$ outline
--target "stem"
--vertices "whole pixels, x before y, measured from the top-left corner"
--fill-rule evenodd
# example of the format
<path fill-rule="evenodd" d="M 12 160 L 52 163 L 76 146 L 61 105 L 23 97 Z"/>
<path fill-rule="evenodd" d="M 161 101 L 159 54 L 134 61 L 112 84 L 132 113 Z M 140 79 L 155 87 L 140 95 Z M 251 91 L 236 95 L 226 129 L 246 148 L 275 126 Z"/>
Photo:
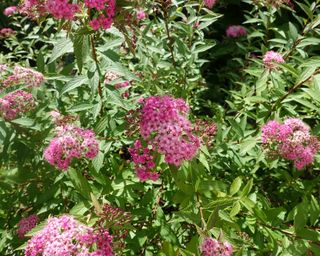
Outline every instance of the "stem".
<path fill-rule="evenodd" d="M 267 116 L 267 120 L 269 118 L 273 111 L 275 111 L 276 107 L 291 94 L 302 86 L 305 82 L 309 80 L 311 76 L 294 85 L 290 88 L 289 87 L 289 91 L 277 100 L 272 106 L 272 107 Z M 318 69 L 313 73 L 312 77 L 313 76 L 320 73 L 320 69 Z"/>
<path fill-rule="evenodd" d="M 173 42 L 173 38 L 171 36 L 168 23 L 168 11 L 166 6 L 165 5 L 163 9 L 164 13 L 164 20 L 165 26 L 167 37 L 169 41 L 168 45 L 169 47 L 169 48 L 173 63 L 173 66 L 176 67 L 176 63 L 174 55 Z"/>
<path fill-rule="evenodd" d="M 199 209 L 201 221 L 202 223 L 202 230 L 206 230 L 207 226 L 206 222 L 204 218 L 203 209 L 201 205 L 202 205 L 202 202 L 200 197 L 198 193 L 196 193 L 197 205 Z"/>
<path fill-rule="evenodd" d="M 99 61 L 98 61 L 96 49 L 94 41 L 94 35 L 93 35 L 91 36 L 90 36 L 92 51 L 92 56 L 96 64 L 97 69 L 99 74 L 98 91 L 100 97 L 102 100 L 102 88 L 100 79 L 101 73 L 99 66 Z"/>

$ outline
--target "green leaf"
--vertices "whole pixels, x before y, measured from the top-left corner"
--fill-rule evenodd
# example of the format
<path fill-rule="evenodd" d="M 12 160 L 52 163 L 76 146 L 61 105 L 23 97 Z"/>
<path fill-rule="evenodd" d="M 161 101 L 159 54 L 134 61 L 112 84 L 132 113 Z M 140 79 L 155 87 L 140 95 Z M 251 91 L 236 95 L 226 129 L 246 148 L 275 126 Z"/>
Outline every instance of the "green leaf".
<path fill-rule="evenodd" d="M 49 64 L 51 63 L 66 53 L 70 53 L 73 52 L 73 46 L 72 41 L 68 38 L 63 38 L 56 42 L 50 58 L 49 63 Z"/>
<path fill-rule="evenodd" d="M 300 203 L 296 208 L 296 213 L 294 219 L 294 227 L 296 232 L 298 232 L 305 227 L 305 226 L 307 222 L 307 214 L 308 214 L 306 210 L 306 206 L 304 202 L 302 203 Z"/>
<path fill-rule="evenodd" d="M 63 88 L 61 91 L 61 95 L 62 95 L 77 88 L 82 85 L 88 83 L 88 78 L 86 76 L 83 75 L 75 77 L 68 82 Z"/>
<path fill-rule="evenodd" d="M 314 196 L 311 195 L 310 206 L 309 204 L 310 208 L 310 219 L 311 225 L 316 225 L 316 224 L 320 217 L 320 208 L 319 203 Z"/>
<path fill-rule="evenodd" d="M 304 70 L 303 71 L 299 76 L 296 81 L 296 84 L 299 84 L 303 82 L 308 80 L 315 72 L 316 68 L 315 66 L 310 66 L 308 67 Z"/>
<path fill-rule="evenodd" d="M 82 72 L 83 63 L 84 63 L 88 55 L 89 49 L 89 36 L 87 35 L 80 34 L 76 34 L 73 40 L 73 42 L 74 52 L 78 68 L 80 73 Z"/>
<path fill-rule="evenodd" d="M 239 190 L 242 184 L 242 179 L 239 177 L 237 177 L 233 182 L 231 185 L 230 190 L 230 194 L 231 196 L 237 193 Z"/>
<path fill-rule="evenodd" d="M 251 178 L 246 185 L 242 191 L 240 195 L 242 197 L 243 197 L 247 196 L 250 192 L 252 188 L 253 184 L 253 179 Z"/>
<path fill-rule="evenodd" d="M 83 104 L 79 104 L 74 106 L 67 110 L 70 112 L 78 112 L 90 109 L 94 107 L 94 105 L 89 103 L 81 103 Z"/>
<path fill-rule="evenodd" d="M 20 118 L 10 121 L 13 123 L 18 124 L 25 127 L 31 127 L 35 124 L 35 120 L 29 118 L 23 117 L 24 118 Z"/>
<path fill-rule="evenodd" d="M 92 193 L 90 186 L 87 179 L 85 178 L 84 177 L 80 171 L 81 170 L 76 170 L 72 168 L 69 168 L 68 172 L 67 170 L 67 173 L 75 188 L 81 195 L 87 199 L 91 200 L 91 196 L 90 193 Z"/>
<path fill-rule="evenodd" d="M 234 217 L 235 216 L 239 213 L 241 209 L 241 205 L 239 201 L 238 201 L 234 203 L 232 208 L 230 212 L 230 217 Z"/>

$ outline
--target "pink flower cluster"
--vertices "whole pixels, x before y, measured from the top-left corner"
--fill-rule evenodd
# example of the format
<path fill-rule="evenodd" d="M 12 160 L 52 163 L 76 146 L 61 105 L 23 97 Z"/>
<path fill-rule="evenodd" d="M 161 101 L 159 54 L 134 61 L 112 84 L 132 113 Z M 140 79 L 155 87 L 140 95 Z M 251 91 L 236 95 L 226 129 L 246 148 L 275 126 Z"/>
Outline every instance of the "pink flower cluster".
<path fill-rule="evenodd" d="M 318 140 L 315 136 L 310 135 L 310 128 L 304 123 L 300 119 L 290 118 L 285 120 L 283 125 L 276 121 L 270 121 L 262 127 L 262 140 L 263 146 L 267 148 L 267 152 L 271 157 L 280 156 L 285 159 L 293 161 L 294 165 L 298 170 L 302 169 L 313 162 L 315 156 L 320 149 L 320 144 Z"/>
<path fill-rule="evenodd" d="M 205 256 L 231 256 L 233 252 L 233 248 L 232 245 L 228 242 L 227 241 L 223 243 L 217 240 L 210 237 L 206 237 L 201 245 L 200 250 L 202 254 L 200 255 Z"/>
<path fill-rule="evenodd" d="M 97 30 L 101 28 L 106 29 L 110 28 L 111 27 L 116 10 L 116 1 L 114 0 L 84 0 L 85 4 L 88 8 L 92 9 L 96 9 L 98 17 L 97 18 L 93 18 L 89 23 L 92 28 L 92 29 Z"/>
<path fill-rule="evenodd" d="M 154 181 L 158 176 L 158 175 L 148 173 L 155 165 L 151 156 L 150 157 L 151 152 L 157 153 L 165 156 L 165 160 L 168 164 L 172 164 L 176 166 L 180 166 L 184 160 L 191 160 L 197 152 L 200 145 L 200 139 L 193 134 L 193 127 L 187 117 L 189 111 L 188 107 L 183 99 L 175 99 L 169 96 L 151 96 L 142 102 L 143 105 L 140 111 L 140 120 L 139 124 L 140 130 L 140 135 L 147 146 L 142 149 L 141 146 L 141 142 L 136 142 L 134 146 L 131 150 L 136 167 L 137 176 L 142 180 L 148 179 L 148 175 L 150 175 Z"/>
<path fill-rule="evenodd" d="M 18 65 L 14 67 L 14 69 L 12 75 L 8 76 L 5 80 L 2 81 L 3 86 L 6 87 L 17 85 L 22 84 L 20 85 L 25 85 L 28 87 L 39 87 L 44 81 L 45 80 L 43 74 L 28 68 L 24 68 Z"/>
<path fill-rule="evenodd" d="M 16 12 L 17 12 L 17 6 L 10 6 L 6 8 L 5 9 L 3 12 L 4 15 L 6 16 L 10 16 Z"/>
<path fill-rule="evenodd" d="M 45 8 L 45 4 L 44 0 L 23 0 L 19 6 L 18 9 L 19 13 L 20 13 L 29 17 L 30 18 L 34 19 L 40 17 L 45 16 L 47 12 Z"/>
<path fill-rule="evenodd" d="M 36 104 L 32 94 L 26 92 L 22 90 L 17 90 L 6 95 L 0 99 L 0 115 L 6 120 L 12 120 L 16 118 L 20 113 L 25 113 L 33 109 Z M 44 80 L 44 76 L 40 73 L 30 69 L 21 67 L 16 65 L 12 74 L 7 76 L 6 75 L 10 73 L 8 67 L 4 64 L 0 64 L 0 73 L 6 73 L 0 77 L 0 84 L 1 86 L 0 91 L 6 88 L 16 85 L 25 85 L 29 87 L 39 87 Z"/>
<path fill-rule="evenodd" d="M 227 28 L 226 33 L 227 37 L 234 38 L 245 36 L 247 33 L 246 29 L 244 27 L 237 25 L 232 25 Z"/>
<path fill-rule="evenodd" d="M 95 137 L 94 131 L 84 129 L 70 125 L 66 125 L 64 126 L 60 126 L 56 128 L 57 136 L 51 141 L 49 145 L 46 149 L 44 153 L 44 158 L 52 165 L 58 168 L 63 170 L 67 170 L 72 161 L 73 158 L 87 158 L 91 159 L 95 157 L 98 153 L 99 149 L 99 144 Z"/>
<path fill-rule="evenodd" d="M 36 226 L 39 221 L 39 219 L 37 215 L 33 214 L 28 217 L 24 218 L 21 219 L 18 224 L 18 225 L 17 233 L 20 239 L 24 238 L 26 233 L 30 231 Z"/>
<path fill-rule="evenodd" d="M 113 251 L 111 246 L 112 242 L 112 237 L 107 230 L 103 229 L 94 230 L 93 228 L 84 225 L 80 223 L 72 217 L 67 215 L 62 215 L 60 218 L 52 217 L 47 220 L 46 226 L 28 241 L 25 251 L 25 256 L 35 256 L 39 255 L 46 256 L 61 256 L 65 255 L 90 256 L 114 256 Z"/>
<path fill-rule="evenodd" d="M 54 18 L 59 19 L 72 20 L 77 12 L 79 12 L 80 8 L 78 4 L 69 3 L 69 0 L 47 0 L 45 4 L 45 8 L 47 12 L 51 14 Z"/>
<path fill-rule="evenodd" d="M 72 2 L 71 4 L 69 0 L 24 0 L 20 6 L 19 7 L 19 12 L 31 18 L 35 18 L 39 17 L 44 16 L 49 13 L 50 14 L 55 18 L 58 19 L 62 19 L 71 20 L 73 19 L 75 14 L 80 11 L 80 8 L 78 4 L 73 4 Z"/>
<path fill-rule="evenodd" d="M 134 146 L 129 149 L 132 159 L 135 164 L 135 170 L 137 175 L 140 180 L 141 181 L 145 181 L 149 179 L 156 181 L 159 177 L 160 175 L 154 170 L 153 170 L 156 166 L 154 158 L 156 158 L 152 155 L 153 151 L 148 148 L 143 148 L 140 140 L 136 140 L 138 141 L 135 141 Z"/>
<path fill-rule="evenodd" d="M 13 29 L 9 28 L 3 28 L 1 29 L 0 30 L 0 38 L 3 37 L 9 37 L 15 34 L 15 31 Z"/>
<path fill-rule="evenodd" d="M 263 62 L 266 68 L 267 67 L 269 69 L 274 69 L 275 67 L 274 63 L 283 63 L 285 62 L 282 55 L 274 51 L 267 51 L 263 58 Z"/>
<path fill-rule="evenodd" d="M 9 121 L 15 119 L 19 114 L 28 112 L 32 110 L 35 106 L 36 104 L 32 94 L 30 93 L 25 92 L 21 90 L 17 90 L 4 96 L 3 98 L 0 98 L 0 114 L 4 119 Z"/>
<path fill-rule="evenodd" d="M 207 8 L 212 9 L 215 4 L 216 4 L 217 0 L 204 0 L 204 4 Z"/>
<path fill-rule="evenodd" d="M 140 9 L 137 9 L 137 13 L 136 16 L 138 21 L 143 20 L 145 19 L 147 15 L 146 14 L 142 8 L 138 8 Z"/>

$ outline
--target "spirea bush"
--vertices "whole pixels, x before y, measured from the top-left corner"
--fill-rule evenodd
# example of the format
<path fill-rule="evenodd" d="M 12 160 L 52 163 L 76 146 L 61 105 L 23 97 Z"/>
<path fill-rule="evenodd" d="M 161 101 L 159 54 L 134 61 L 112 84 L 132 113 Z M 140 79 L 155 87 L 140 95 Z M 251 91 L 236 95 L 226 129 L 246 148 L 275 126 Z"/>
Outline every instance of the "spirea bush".
<path fill-rule="evenodd" d="M 320 255 L 320 175 L 319 139 L 320 77 L 320 2 L 313 0 L 245 0 L 141 1 L 107 0 L 23 0 L 0 2 L 0 255 L 49 256 L 105 256 L 118 255 L 199 256 L 264 255 L 291 256 Z"/>

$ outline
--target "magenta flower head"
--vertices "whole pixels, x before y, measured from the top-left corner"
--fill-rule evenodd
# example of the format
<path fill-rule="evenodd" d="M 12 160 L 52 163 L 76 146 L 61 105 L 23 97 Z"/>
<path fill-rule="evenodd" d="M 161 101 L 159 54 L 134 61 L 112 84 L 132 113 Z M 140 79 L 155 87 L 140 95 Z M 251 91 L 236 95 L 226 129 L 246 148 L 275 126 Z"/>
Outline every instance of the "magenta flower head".
<path fill-rule="evenodd" d="M 36 226 L 39 221 L 39 219 L 37 215 L 33 214 L 28 217 L 24 218 L 21 219 L 18 224 L 17 235 L 18 233 L 19 238 L 24 238 L 26 233 L 30 231 Z"/>
<path fill-rule="evenodd" d="M 174 165 L 178 167 L 186 160 L 191 160 L 196 154 L 200 146 L 200 139 L 194 134 L 194 130 L 191 123 L 188 119 L 189 108 L 183 99 L 176 99 L 169 96 L 152 96 L 140 102 L 142 106 L 139 115 L 139 127 L 141 139 L 135 142 L 134 146 L 129 150 L 136 168 L 136 172 L 141 181 L 148 179 L 156 180 L 159 176 L 154 172 L 155 164 L 155 159 L 157 155 L 163 155 L 166 163 Z"/>
<path fill-rule="evenodd" d="M 6 16 L 10 16 L 16 12 L 17 12 L 17 6 L 9 6 L 11 7 L 7 7 L 4 11 L 3 14 Z"/>
<path fill-rule="evenodd" d="M 228 27 L 226 31 L 226 36 L 230 38 L 235 38 L 245 36 L 247 33 L 246 29 L 243 27 L 239 25 L 232 25 Z"/>
<path fill-rule="evenodd" d="M 89 256 L 113 256 L 114 254 L 112 248 L 112 237 L 106 229 L 100 228 L 97 230 L 82 224 L 69 215 L 63 215 L 59 217 L 52 217 L 47 220 L 47 224 L 36 234 L 28 241 L 25 251 L 25 256 L 37 256 L 35 255 L 50 256 L 74 255 Z"/>
<path fill-rule="evenodd" d="M 215 4 L 216 4 L 217 0 L 204 0 L 203 3 L 204 1 L 204 6 L 205 6 L 210 9 L 212 9 Z"/>
<path fill-rule="evenodd" d="M 303 169 L 306 166 L 310 165 L 314 160 L 315 156 L 320 149 L 320 144 L 317 138 L 310 134 L 310 128 L 304 123 L 300 119 L 294 118 L 290 118 L 285 120 L 283 124 L 276 121 L 270 121 L 262 127 L 262 143 L 268 155 L 273 158 L 277 157 L 281 157 L 287 160 L 293 161 L 294 166 L 299 170 Z"/>
<path fill-rule="evenodd" d="M 85 158 L 92 159 L 98 154 L 99 148 L 99 144 L 95 137 L 94 131 L 84 129 L 71 125 L 64 125 L 56 128 L 57 136 L 51 141 L 49 145 L 46 149 L 44 153 L 44 158 L 52 165 L 58 168 L 66 171 L 74 158 Z"/>
<path fill-rule="evenodd" d="M 263 58 L 263 62 L 266 68 L 270 69 L 274 69 L 276 67 L 275 64 L 276 63 L 283 63 L 285 62 L 282 55 L 274 51 L 267 51 Z"/>
<path fill-rule="evenodd" d="M 231 256 L 233 252 L 233 248 L 231 244 L 229 242 L 225 242 L 223 243 L 217 240 L 210 237 L 206 237 L 202 243 L 200 247 L 201 255 L 204 256 Z"/>
<path fill-rule="evenodd" d="M 136 16 L 138 21 L 143 20 L 145 19 L 147 15 L 146 14 L 143 9 L 138 9 L 137 12 Z"/>

